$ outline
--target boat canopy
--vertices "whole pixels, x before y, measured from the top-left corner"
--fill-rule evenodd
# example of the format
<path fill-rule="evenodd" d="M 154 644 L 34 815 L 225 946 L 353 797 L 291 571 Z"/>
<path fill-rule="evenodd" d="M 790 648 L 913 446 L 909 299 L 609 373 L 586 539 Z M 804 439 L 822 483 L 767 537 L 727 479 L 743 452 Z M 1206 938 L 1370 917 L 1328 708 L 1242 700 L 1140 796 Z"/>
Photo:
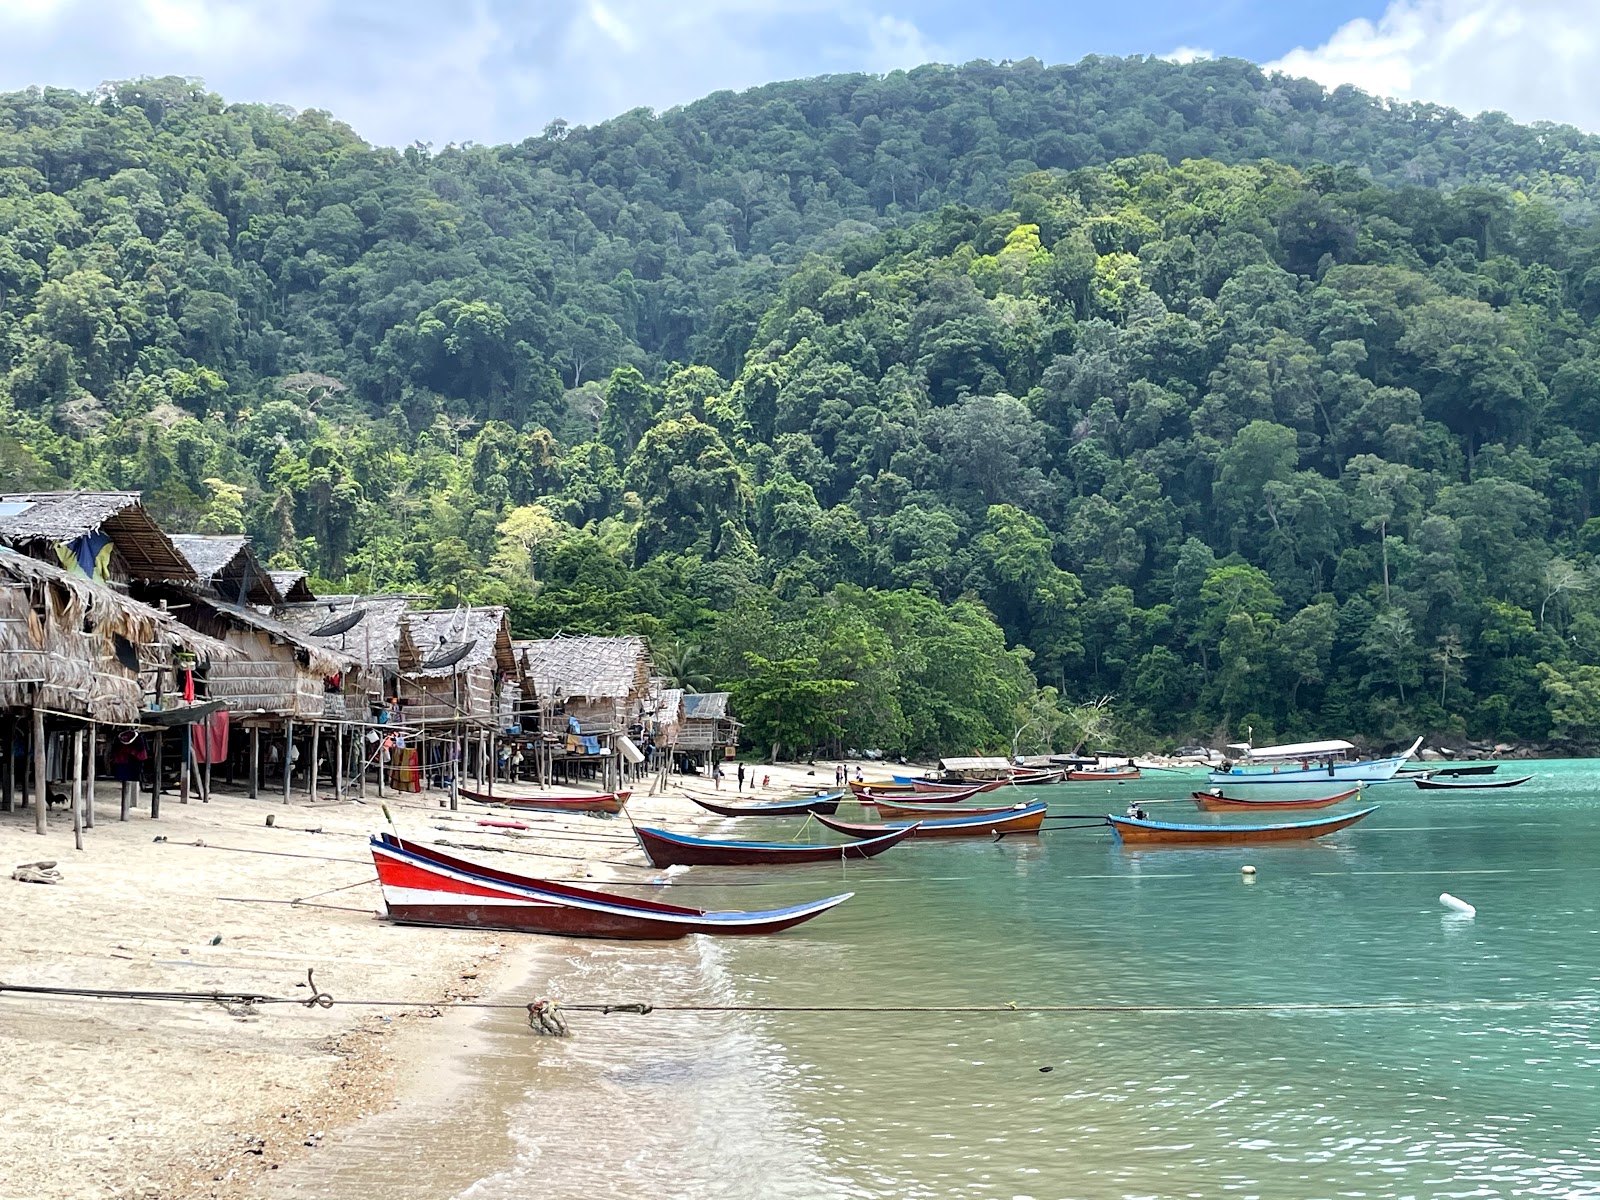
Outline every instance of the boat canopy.
<path fill-rule="evenodd" d="M 1241 751 L 1252 761 L 1311 759 L 1343 754 L 1355 749 L 1353 744 L 1343 740 L 1322 741 L 1254 748 L 1247 743 L 1230 744 L 1229 749 Z"/>

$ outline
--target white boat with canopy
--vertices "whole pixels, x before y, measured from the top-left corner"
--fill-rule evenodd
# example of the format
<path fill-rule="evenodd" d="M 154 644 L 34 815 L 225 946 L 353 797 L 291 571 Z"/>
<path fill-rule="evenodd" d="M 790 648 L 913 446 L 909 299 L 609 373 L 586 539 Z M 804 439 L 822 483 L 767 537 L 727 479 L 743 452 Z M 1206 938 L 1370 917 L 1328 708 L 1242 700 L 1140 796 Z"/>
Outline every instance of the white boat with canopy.
<path fill-rule="evenodd" d="M 1323 798 L 1348 790 L 1352 785 L 1380 783 L 1392 780 L 1406 761 L 1420 748 L 1423 739 L 1419 736 L 1408 750 L 1397 756 L 1368 760 L 1353 759 L 1355 747 L 1349 741 L 1331 740 L 1255 748 L 1247 743 L 1232 744 L 1227 748 L 1239 755 L 1226 769 L 1210 772 L 1208 782 L 1228 796 L 1245 799 L 1284 795 L 1291 788 L 1296 798 Z"/>

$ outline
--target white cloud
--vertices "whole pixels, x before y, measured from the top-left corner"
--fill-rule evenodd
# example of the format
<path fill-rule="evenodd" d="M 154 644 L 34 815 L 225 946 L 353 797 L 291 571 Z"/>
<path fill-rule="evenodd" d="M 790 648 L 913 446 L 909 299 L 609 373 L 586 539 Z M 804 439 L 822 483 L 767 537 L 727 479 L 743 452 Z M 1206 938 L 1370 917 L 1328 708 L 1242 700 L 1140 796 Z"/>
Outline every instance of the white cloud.
<path fill-rule="evenodd" d="M 1378 95 L 1446 104 L 1474 114 L 1489 109 L 1505 111 L 1516 119 L 1564 121 L 1592 131 L 1600 131 L 1600 90 L 1594 82 L 1596 48 L 1600 46 L 1600 6 L 1592 0 L 1393 0 L 1375 23 L 1364 18 L 1346 23 L 1316 49 L 1296 48 L 1266 68 L 1312 77 L 1328 87 L 1348 83 Z"/>
<path fill-rule="evenodd" d="M 386 144 L 515 141 L 538 132 L 555 116 L 587 124 L 636 106 L 664 108 L 719 90 L 836 70 L 889 70 L 941 57 L 913 21 L 879 7 L 878 0 L 565 0 L 0 0 L 0 91 L 41 83 L 89 89 L 104 80 L 153 75 L 199 76 L 230 100 L 275 102 L 328 109 L 372 140 Z"/>
<path fill-rule="evenodd" d="M 1181 64 L 1211 60 L 1216 57 L 1215 52 L 1210 49 L 1181 45 L 1158 57 L 1165 60 Z"/>

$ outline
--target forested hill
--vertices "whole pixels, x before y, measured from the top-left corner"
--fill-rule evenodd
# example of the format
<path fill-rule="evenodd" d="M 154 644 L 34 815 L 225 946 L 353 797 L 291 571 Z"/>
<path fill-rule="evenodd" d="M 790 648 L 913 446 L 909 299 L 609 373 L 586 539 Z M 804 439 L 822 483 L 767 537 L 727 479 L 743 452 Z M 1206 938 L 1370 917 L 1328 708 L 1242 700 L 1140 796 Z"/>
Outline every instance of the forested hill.
<path fill-rule="evenodd" d="M 984 64 L 786 83 L 572 130 L 558 124 L 516 146 L 376 151 L 326 115 L 233 105 L 176 79 L 0 97 L 0 487 L 139 486 L 171 528 L 248 529 L 271 555 L 349 588 L 403 587 L 512 606 L 520 631 L 640 629 L 683 683 L 734 685 L 756 738 L 916 750 L 1020 744 L 1076 737 L 1101 717 L 1080 704 L 1108 695 L 1119 738 L 1232 731 L 1389 735 L 1422 729 L 1587 742 L 1600 715 L 1600 523 L 1591 521 L 1600 480 L 1600 246 L 1591 227 L 1600 141 L 1573 130 L 1380 102 L 1226 61 L 1089 60 L 1072 67 Z"/>

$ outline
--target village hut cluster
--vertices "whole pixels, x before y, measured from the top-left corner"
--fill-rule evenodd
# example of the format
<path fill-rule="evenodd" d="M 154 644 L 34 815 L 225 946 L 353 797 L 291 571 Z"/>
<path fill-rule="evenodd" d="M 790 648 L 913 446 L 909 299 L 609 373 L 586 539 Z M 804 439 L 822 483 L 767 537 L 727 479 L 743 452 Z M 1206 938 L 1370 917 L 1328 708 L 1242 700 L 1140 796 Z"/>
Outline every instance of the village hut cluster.
<path fill-rule="evenodd" d="M 725 693 L 696 696 L 653 675 L 648 645 L 641 637 L 569 637 L 516 642 L 504 607 L 425 608 L 416 595 L 316 595 L 302 571 L 267 570 L 245 536 L 167 533 L 150 517 L 136 491 L 0 494 L 0 725 L 9 750 L 0 780 L 0 810 L 31 807 L 38 832 L 45 833 L 53 806 L 69 811 L 78 840 L 95 823 L 98 783 L 120 783 L 119 817 L 142 811 L 159 818 L 163 796 L 208 801 L 214 781 L 241 787 L 251 796 L 333 798 L 437 787 L 456 797 L 461 790 L 593 781 L 609 791 L 649 776 L 661 787 L 672 769 L 702 770 L 735 750 L 738 732 Z"/>

